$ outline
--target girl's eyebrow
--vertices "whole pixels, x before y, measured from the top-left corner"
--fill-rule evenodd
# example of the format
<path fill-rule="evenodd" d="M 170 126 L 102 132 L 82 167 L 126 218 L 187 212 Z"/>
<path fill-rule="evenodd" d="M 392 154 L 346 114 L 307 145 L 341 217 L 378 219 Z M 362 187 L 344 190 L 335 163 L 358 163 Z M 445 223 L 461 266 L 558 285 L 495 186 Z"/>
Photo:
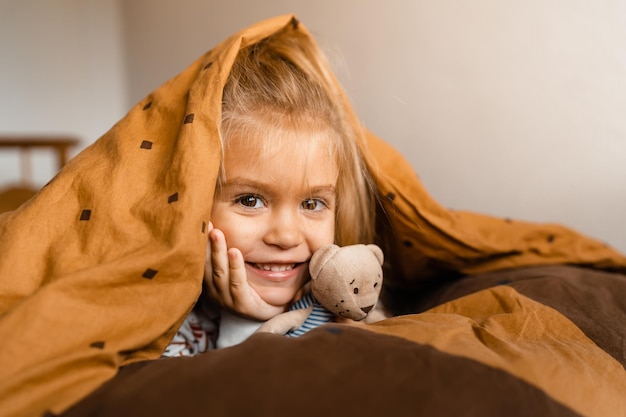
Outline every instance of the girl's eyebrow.
<path fill-rule="evenodd" d="M 336 191 L 334 186 L 329 184 L 330 185 L 327 185 L 315 186 L 308 189 L 308 194 L 315 195 L 323 194 L 328 195 L 335 195 Z"/>
<path fill-rule="evenodd" d="M 258 191 L 270 192 L 274 191 L 277 187 L 276 185 L 262 182 L 255 180 L 247 178 L 235 178 L 226 181 L 223 188 L 233 188 L 252 189 Z"/>
<path fill-rule="evenodd" d="M 241 178 L 235 178 L 228 180 L 225 182 L 225 186 L 229 186 L 231 187 L 235 186 L 250 187 L 256 187 L 262 184 L 258 181 L 252 180 L 253 179 Z"/>
<path fill-rule="evenodd" d="M 247 188 L 269 193 L 280 193 L 279 183 L 267 183 L 247 178 L 233 178 L 225 182 L 224 188 Z M 335 195 L 336 191 L 335 186 L 331 184 L 321 185 L 311 187 L 306 190 L 307 196 L 313 195 L 324 194 L 328 195 L 330 194 Z"/>

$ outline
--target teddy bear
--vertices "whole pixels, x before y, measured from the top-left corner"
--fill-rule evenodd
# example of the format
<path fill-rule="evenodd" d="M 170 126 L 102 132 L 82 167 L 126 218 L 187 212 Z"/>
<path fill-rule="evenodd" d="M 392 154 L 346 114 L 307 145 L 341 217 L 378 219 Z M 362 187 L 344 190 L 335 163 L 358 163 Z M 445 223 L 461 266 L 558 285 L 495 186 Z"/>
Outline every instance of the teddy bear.
<path fill-rule="evenodd" d="M 296 337 L 322 324 L 333 321 L 338 317 L 360 321 L 365 320 L 376 307 L 383 283 L 382 265 L 384 257 L 381 249 L 375 244 L 358 244 L 340 247 L 334 244 L 323 246 L 314 253 L 309 263 L 310 280 L 307 293 L 288 311 L 272 318 L 261 325 L 257 332 L 266 332 Z"/>

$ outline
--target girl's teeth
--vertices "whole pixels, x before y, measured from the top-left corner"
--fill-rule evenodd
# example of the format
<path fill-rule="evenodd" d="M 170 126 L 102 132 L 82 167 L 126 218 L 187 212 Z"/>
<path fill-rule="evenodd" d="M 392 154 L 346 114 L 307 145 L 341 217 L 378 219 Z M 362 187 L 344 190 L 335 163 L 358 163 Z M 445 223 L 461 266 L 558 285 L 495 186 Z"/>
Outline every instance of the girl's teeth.
<path fill-rule="evenodd" d="M 261 264 L 256 264 L 257 268 L 267 271 L 278 272 L 284 272 L 282 271 L 292 270 L 294 266 L 294 264 L 288 265 L 283 265 Z"/>

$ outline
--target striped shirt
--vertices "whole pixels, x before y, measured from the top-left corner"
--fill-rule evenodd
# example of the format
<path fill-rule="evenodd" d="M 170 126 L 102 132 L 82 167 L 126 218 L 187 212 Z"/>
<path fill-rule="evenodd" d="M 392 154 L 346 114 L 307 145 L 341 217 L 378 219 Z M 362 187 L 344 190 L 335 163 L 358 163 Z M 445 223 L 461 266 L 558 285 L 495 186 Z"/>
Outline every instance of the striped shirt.
<path fill-rule="evenodd" d="M 299 300 L 293 304 L 290 310 L 293 310 L 307 308 L 313 306 L 313 310 L 302 325 L 298 329 L 288 332 L 285 336 L 292 337 L 298 337 L 323 324 L 334 321 L 335 315 L 327 309 L 315 299 L 311 293 L 305 295 Z"/>

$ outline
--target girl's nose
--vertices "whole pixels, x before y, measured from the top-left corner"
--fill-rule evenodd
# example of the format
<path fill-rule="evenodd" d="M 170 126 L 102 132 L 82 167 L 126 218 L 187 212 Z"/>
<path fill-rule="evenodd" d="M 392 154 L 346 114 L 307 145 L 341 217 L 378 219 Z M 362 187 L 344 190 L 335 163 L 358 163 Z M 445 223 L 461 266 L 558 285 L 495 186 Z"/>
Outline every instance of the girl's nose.
<path fill-rule="evenodd" d="M 264 240 L 266 244 L 277 246 L 283 249 L 286 249 L 297 246 L 304 241 L 304 236 L 303 223 L 296 213 L 280 211 L 273 214 L 270 219 L 267 231 L 264 237 Z"/>

